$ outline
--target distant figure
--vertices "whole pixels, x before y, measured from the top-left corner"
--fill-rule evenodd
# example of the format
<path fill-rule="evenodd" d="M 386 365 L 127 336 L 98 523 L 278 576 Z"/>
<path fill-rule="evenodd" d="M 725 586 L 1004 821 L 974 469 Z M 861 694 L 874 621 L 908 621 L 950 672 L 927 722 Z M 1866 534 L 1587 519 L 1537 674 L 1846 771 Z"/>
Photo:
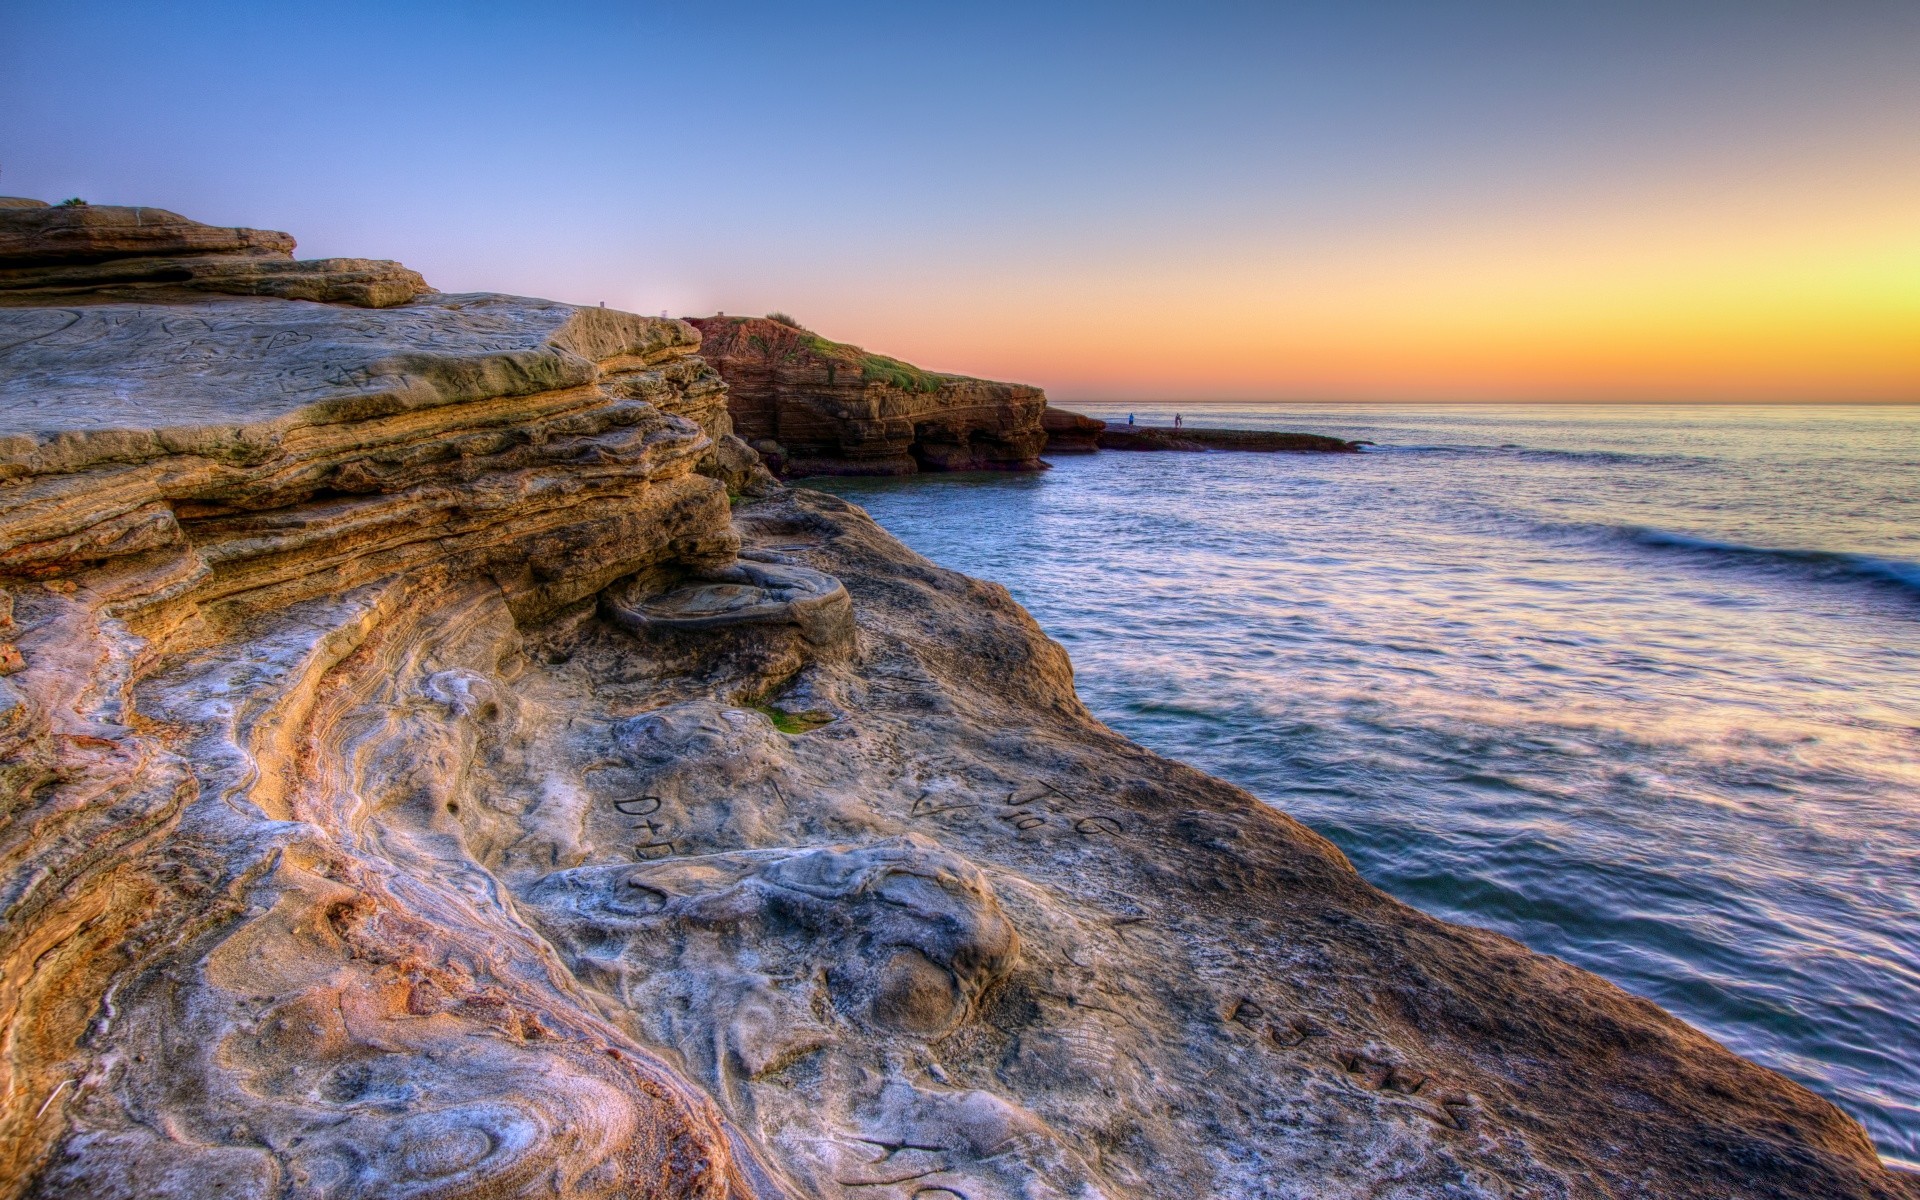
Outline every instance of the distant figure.
<path fill-rule="evenodd" d="M 1174 427 L 1176 430 L 1182 428 L 1183 420 L 1182 415 L 1176 412 L 1174 419 Z"/>
<path fill-rule="evenodd" d="M 1135 426 L 1135 416 L 1133 413 L 1129 413 L 1127 421 L 1129 427 Z"/>

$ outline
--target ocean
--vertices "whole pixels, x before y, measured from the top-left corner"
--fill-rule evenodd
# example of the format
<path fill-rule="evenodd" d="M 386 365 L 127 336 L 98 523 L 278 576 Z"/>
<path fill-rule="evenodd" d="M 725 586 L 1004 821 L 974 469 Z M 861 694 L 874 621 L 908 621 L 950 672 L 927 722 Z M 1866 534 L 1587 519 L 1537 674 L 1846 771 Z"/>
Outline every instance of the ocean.
<path fill-rule="evenodd" d="M 1182 405 L 1189 425 L 1321 432 L 1376 443 L 1363 455 L 1119 453 L 1058 457 L 1048 473 L 806 481 L 862 505 L 903 541 L 943 565 L 1005 584 L 1072 656 L 1081 695 L 1098 717 L 1141 744 L 1234 781 L 1333 840 L 1372 883 L 1431 914 L 1500 931 L 1661 1004 L 1739 1052 L 1804 1083 L 1862 1121 L 1888 1161 L 1920 1165 L 1920 407 Z M 1170 425 L 1169 405 L 1071 405 L 1098 417 Z"/>

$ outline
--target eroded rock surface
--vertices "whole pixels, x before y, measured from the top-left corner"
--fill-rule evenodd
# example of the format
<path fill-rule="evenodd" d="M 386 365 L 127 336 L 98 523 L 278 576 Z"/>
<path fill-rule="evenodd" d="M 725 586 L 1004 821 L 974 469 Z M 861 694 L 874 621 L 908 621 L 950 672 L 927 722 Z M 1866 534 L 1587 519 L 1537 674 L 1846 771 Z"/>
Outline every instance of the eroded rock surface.
<path fill-rule="evenodd" d="M 1365 886 L 1334 847 L 1235 788 L 1135 747 L 1091 719 L 1074 696 L 1068 660 L 1001 588 L 933 567 L 836 498 L 778 488 L 729 508 L 722 392 L 686 324 L 503 297 L 430 295 L 379 312 L 252 296 L 0 310 L 0 1129 L 0 1195 L 46 1197 L 829 1197 L 846 1200 L 1222 1197 L 1913 1197 L 1912 1180 L 1882 1170 L 1860 1128 L 1820 1099 L 1599 980 L 1501 938 L 1429 919 Z"/>
<path fill-rule="evenodd" d="M 1106 428 L 1106 422 L 1079 413 L 1049 405 L 1043 416 L 1043 427 L 1046 434 L 1045 446 L 1048 453 L 1092 453 L 1100 448 L 1098 438 Z"/>
<path fill-rule="evenodd" d="M 163 209 L 79 204 L 51 205 L 23 198 L 0 197 L 0 304 L 85 303 L 92 298 L 153 300 L 200 293 L 267 296 L 379 308 L 400 304 L 431 290 L 418 274 L 392 261 L 355 259 L 293 260 L 294 238 L 283 232 L 206 225 Z"/>
<path fill-rule="evenodd" d="M 1040 422 L 1047 403 L 1041 389 L 927 371 L 824 338 L 780 320 L 718 316 L 691 320 L 703 335 L 702 353 L 728 381 L 731 411 L 738 433 L 787 475 L 895 475 L 920 471 L 1037 470 L 1047 435 Z"/>

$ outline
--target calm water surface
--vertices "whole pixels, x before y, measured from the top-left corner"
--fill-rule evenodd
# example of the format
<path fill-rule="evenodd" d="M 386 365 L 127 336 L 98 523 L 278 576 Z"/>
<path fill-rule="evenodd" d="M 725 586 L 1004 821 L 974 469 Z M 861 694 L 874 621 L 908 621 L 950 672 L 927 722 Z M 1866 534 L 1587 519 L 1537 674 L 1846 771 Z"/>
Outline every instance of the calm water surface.
<path fill-rule="evenodd" d="M 1703 1027 L 1732 1048 L 1810 1085 L 1862 1121 L 1887 1159 L 1920 1163 L 1920 409 L 1259 406 L 1183 407 L 1189 423 L 1324 432 L 1378 442 L 1365 456 L 1128 454 L 1064 457 L 1045 475 L 814 481 L 865 506 L 892 532 L 939 563 L 1004 584 L 1072 654 L 1082 697 L 1101 718 L 1141 743 L 1237 782 L 1331 838 L 1377 886 L 1442 917 L 1496 929 L 1596 972 Z M 1169 424 L 1172 410 L 1133 406 L 1142 423 Z M 1085 406 L 1096 416 L 1125 418 L 1126 407 Z"/>

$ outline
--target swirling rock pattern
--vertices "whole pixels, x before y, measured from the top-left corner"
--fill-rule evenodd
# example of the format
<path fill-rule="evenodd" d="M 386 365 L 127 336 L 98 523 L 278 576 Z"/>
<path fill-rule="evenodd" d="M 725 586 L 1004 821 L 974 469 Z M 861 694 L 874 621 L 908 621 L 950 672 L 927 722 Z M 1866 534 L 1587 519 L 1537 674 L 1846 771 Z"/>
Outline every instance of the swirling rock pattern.
<path fill-rule="evenodd" d="M 1914 1197 L 1912 1179 L 1883 1170 L 1859 1128 L 1826 1103 L 1599 980 L 1498 937 L 1433 921 L 1369 889 L 1332 846 L 1234 788 L 1133 746 L 1092 720 L 1075 699 L 1067 658 L 1005 593 L 924 562 L 838 499 L 765 487 L 747 454 L 721 464 L 726 396 L 686 324 L 506 297 L 425 295 L 388 309 L 203 296 L 0 311 L 0 1078 L 0 1197 L 825 1197 L 864 1200 L 1222 1197 Z M 752 619 L 622 621 L 621 612 L 709 614 L 737 600 Z"/>

